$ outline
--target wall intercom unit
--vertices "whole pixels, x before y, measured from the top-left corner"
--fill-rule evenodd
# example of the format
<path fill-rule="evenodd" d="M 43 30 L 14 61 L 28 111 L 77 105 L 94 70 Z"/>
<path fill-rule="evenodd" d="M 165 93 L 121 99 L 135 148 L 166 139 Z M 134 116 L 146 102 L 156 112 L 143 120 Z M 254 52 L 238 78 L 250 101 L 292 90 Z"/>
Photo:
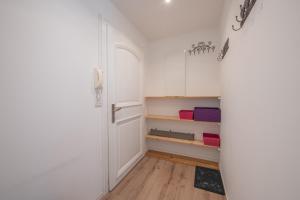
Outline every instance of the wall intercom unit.
<path fill-rule="evenodd" d="M 103 83 L 103 69 L 102 71 L 99 67 L 95 67 L 94 70 L 94 87 L 96 95 L 96 101 L 95 106 L 98 107 L 102 106 L 102 100 L 101 95 L 102 97 Z"/>

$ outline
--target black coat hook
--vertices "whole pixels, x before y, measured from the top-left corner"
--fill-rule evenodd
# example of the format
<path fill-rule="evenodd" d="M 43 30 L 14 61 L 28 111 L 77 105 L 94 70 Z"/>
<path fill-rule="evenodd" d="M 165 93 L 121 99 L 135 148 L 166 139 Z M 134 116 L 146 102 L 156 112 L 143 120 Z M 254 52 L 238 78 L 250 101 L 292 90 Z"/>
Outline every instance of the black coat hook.
<path fill-rule="evenodd" d="M 238 31 L 243 27 L 237 28 L 235 28 L 233 24 L 232 26 L 232 28 L 234 31 Z"/>
<path fill-rule="evenodd" d="M 240 5 L 240 20 L 238 16 L 235 17 L 236 21 L 240 24 L 240 28 L 235 28 L 233 24 L 232 26 L 232 28 L 235 32 L 236 31 L 240 30 L 243 26 L 252 9 L 253 8 L 255 3 L 256 3 L 256 0 L 245 0 L 244 4 L 242 5 Z"/>
<path fill-rule="evenodd" d="M 221 52 L 220 52 L 218 57 L 217 58 L 218 61 L 222 61 L 224 58 L 229 48 L 229 39 L 228 37 L 222 49 L 221 48 Z"/>
<path fill-rule="evenodd" d="M 239 19 L 237 15 L 236 17 L 236 21 L 240 23 L 241 21 L 242 23 L 242 19 Z"/>

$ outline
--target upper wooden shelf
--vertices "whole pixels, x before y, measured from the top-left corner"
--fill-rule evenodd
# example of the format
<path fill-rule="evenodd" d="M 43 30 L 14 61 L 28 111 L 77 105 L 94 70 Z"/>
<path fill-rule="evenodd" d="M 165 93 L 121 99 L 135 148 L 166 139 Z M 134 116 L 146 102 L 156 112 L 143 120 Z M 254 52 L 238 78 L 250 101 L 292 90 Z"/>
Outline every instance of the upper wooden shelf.
<path fill-rule="evenodd" d="M 146 96 L 145 99 L 220 99 L 220 96 Z"/>
<path fill-rule="evenodd" d="M 166 142 L 175 143 L 179 144 L 190 145 L 199 147 L 212 149 L 219 150 L 219 147 L 205 145 L 203 141 L 199 140 L 192 140 L 194 141 L 188 140 L 180 139 L 165 137 L 150 135 L 146 135 L 146 139 L 149 140 L 159 141 Z"/>
<path fill-rule="evenodd" d="M 191 120 L 181 119 L 177 116 L 171 116 L 155 115 L 149 115 L 145 116 L 146 119 L 157 120 L 173 121 L 179 121 L 188 122 L 203 123 L 211 123 L 220 125 L 219 124 L 221 123 L 217 122 L 213 122 L 201 121 L 197 121 Z"/>

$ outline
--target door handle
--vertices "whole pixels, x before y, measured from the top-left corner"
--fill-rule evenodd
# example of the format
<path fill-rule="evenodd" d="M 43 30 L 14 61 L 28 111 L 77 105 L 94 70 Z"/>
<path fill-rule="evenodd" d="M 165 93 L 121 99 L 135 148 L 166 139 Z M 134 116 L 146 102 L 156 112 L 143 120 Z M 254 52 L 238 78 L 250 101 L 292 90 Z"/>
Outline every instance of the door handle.
<path fill-rule="evenodd" d="M 116 107 L 116 105 L 114 104 L 112 104 L 112 123 L 115 123 L 115 113 L 118 111 L 122 109 L 122 107 Z"/>

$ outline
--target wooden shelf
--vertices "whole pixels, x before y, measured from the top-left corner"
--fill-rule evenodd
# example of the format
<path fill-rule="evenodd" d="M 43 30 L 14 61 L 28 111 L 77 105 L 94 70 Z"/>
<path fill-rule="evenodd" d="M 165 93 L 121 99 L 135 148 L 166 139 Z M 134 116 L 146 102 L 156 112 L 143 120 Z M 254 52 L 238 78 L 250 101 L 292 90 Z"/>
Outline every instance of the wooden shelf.
<path fill-rule="evenodd" d="M 210 146 L 204 144 L 203 141 L 197 140 L 192 141 L 190 140 L 186 140 L 173 138 L 157 136 L 150 135 L 146 135 L 146 139 L 149 140 L 159 141 L 175 143 L 179 144 L 190 145 L 205 148 L 213 149 L 217 150 L 219 149 L 218 147 Z"/>
<path fill-rule="evenodd" d="M 181 119 L 177 116 L 171 116 L 155 115 L 149 115 L 145 116 L 146 119 L 157 120 L 173 121 L 179 121 L 188 122 L 203 123 L 207 123 L 218 124 L 218 125 L 221 123 L 217 122 L 211 122 L 201 121 L 187 120 Z"/>
<path fill-rule="evenodd" d="M 220 96 L 146 96 L 145 99 L 220 99 Z"/>

